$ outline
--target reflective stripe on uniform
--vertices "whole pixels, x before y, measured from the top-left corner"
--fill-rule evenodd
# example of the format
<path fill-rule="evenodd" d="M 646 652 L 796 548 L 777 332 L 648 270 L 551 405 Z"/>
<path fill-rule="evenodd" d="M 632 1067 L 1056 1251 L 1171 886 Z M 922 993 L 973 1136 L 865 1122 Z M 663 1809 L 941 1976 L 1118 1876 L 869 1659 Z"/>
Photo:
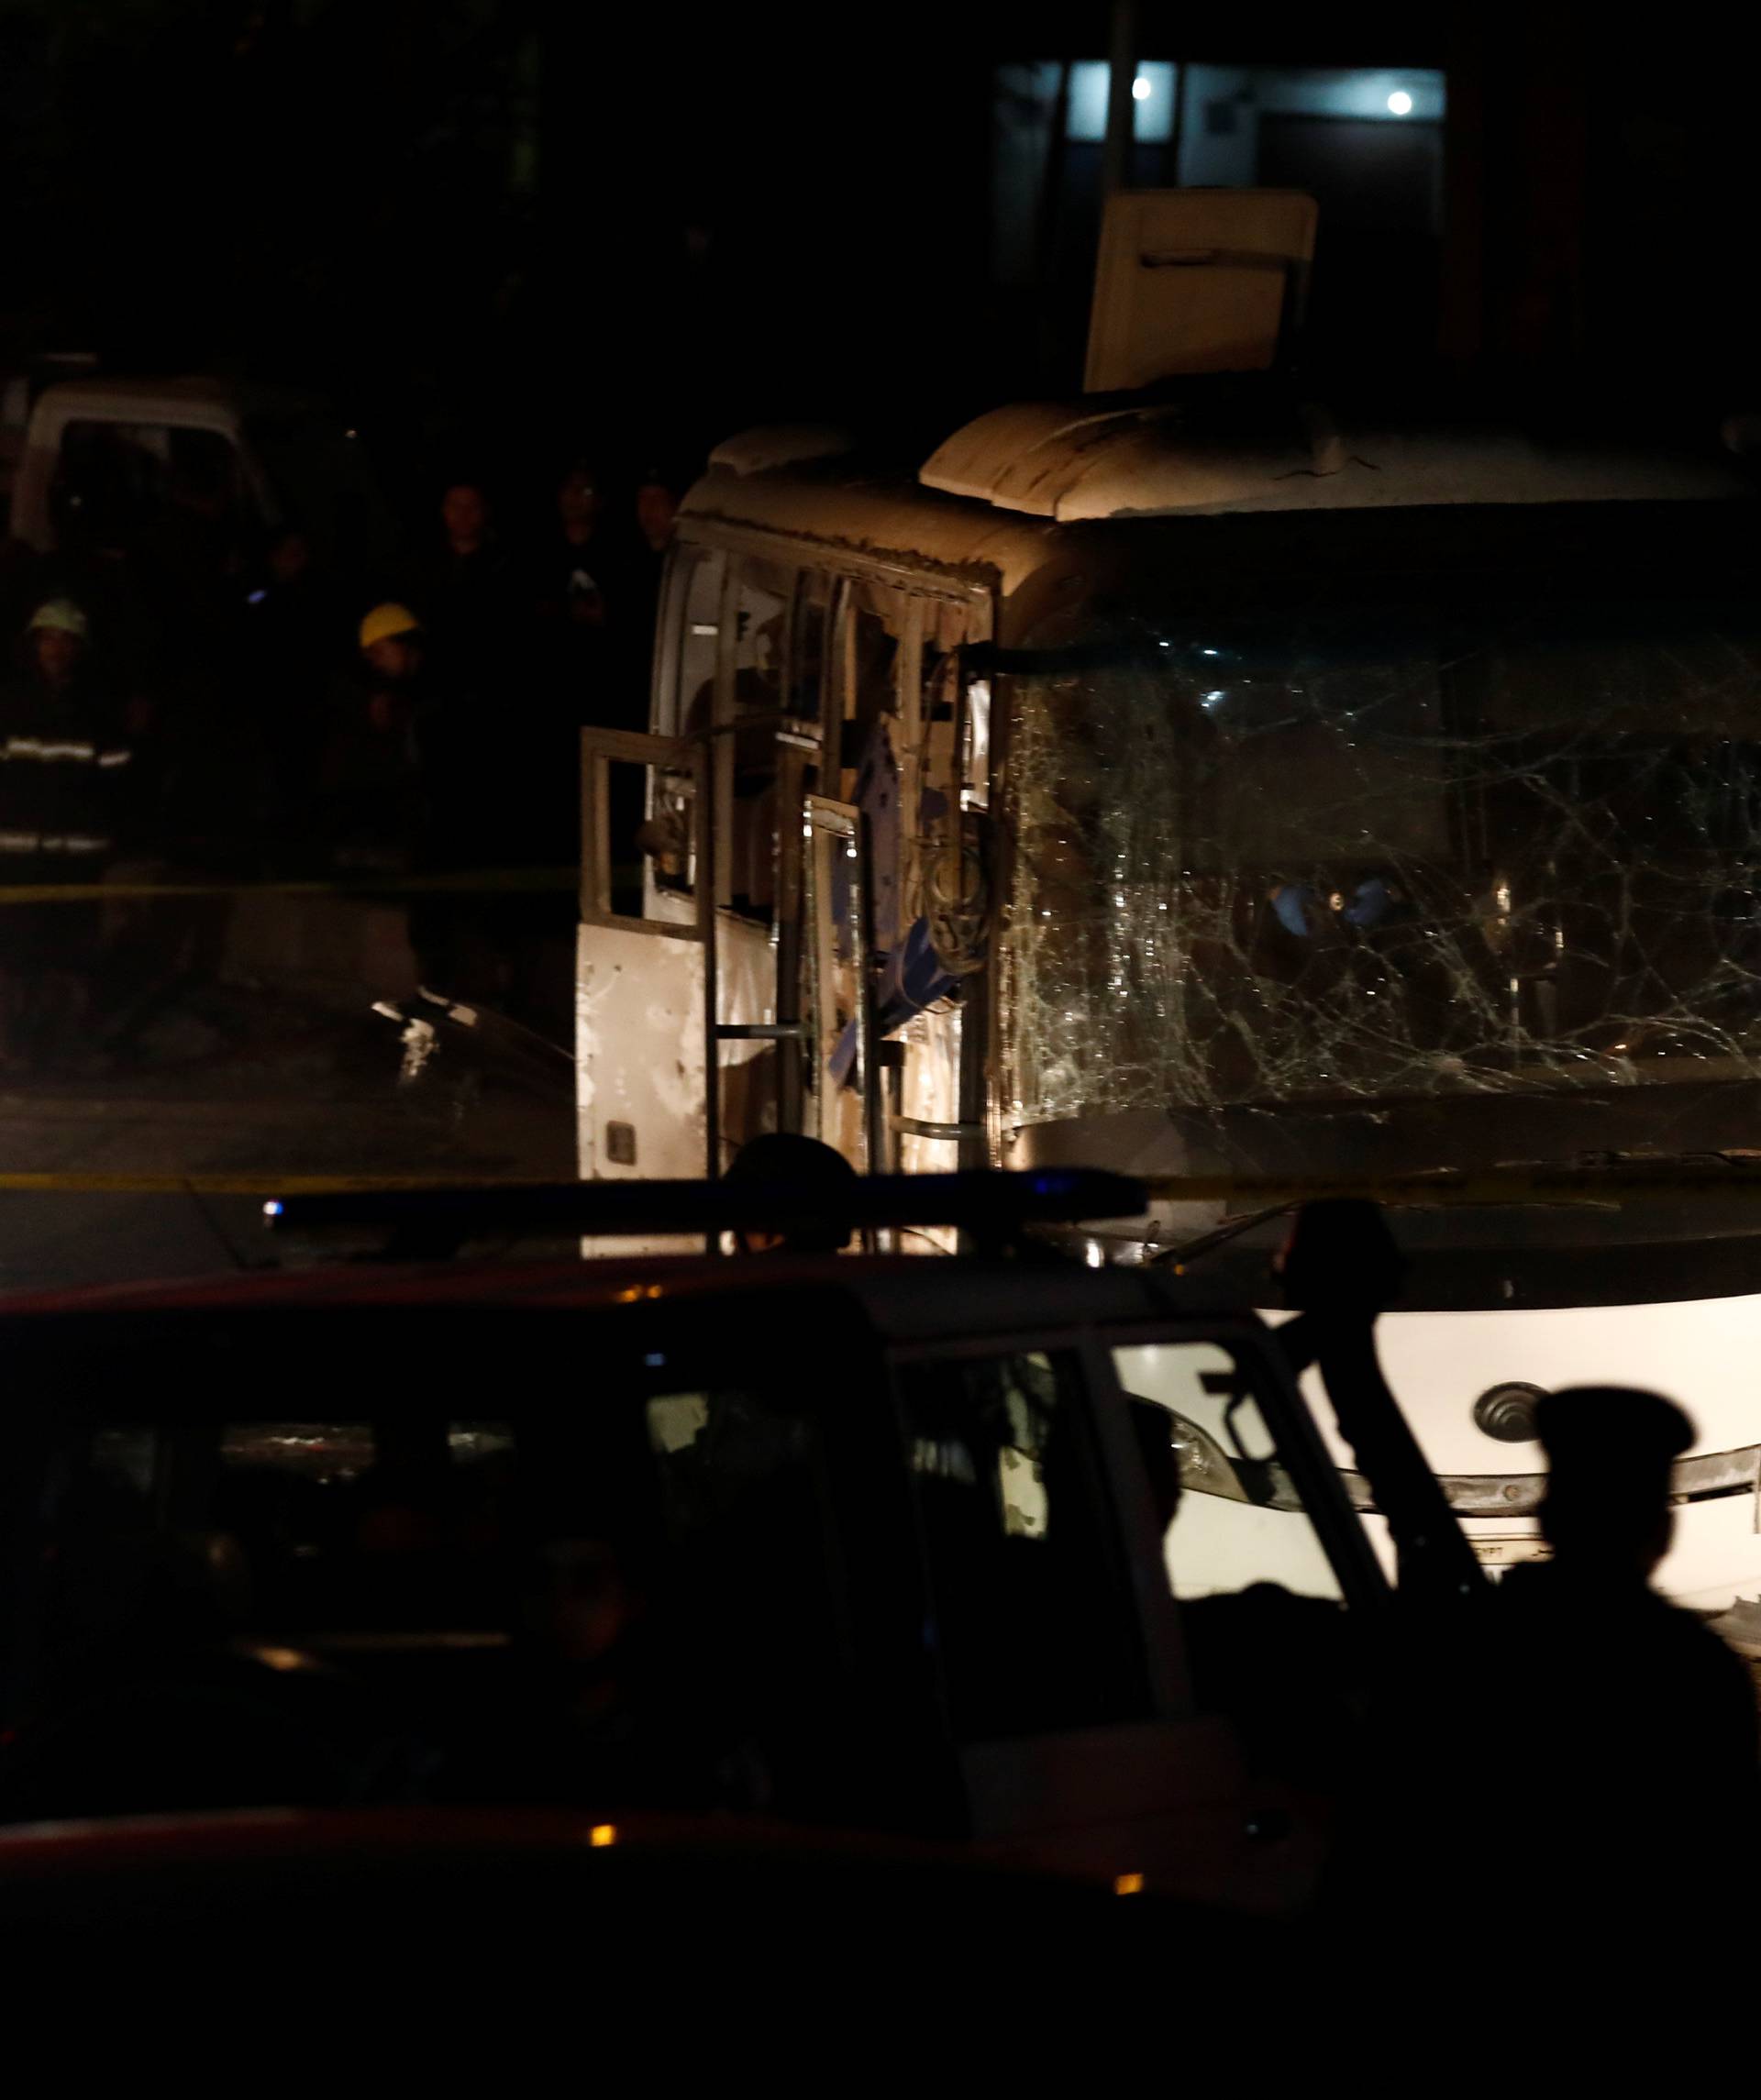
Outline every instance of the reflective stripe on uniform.
<path fill-rule="evenodd" d="M 90 764 L 98 755 L 93 744 L 66 741 L 53 741 L 34 737 L 12 736 L 7 738 L 0 755 L 8 760 L 29 759 L 49 762 L 67 760 Z"/>
<path fill-rule="evenodd" d="M 50 834 L 33 833 L 0 832 L 0 853 L 58 853 L 77 856 L 113 852 L 116 842 L 108 836 L 78 834 Z"/>

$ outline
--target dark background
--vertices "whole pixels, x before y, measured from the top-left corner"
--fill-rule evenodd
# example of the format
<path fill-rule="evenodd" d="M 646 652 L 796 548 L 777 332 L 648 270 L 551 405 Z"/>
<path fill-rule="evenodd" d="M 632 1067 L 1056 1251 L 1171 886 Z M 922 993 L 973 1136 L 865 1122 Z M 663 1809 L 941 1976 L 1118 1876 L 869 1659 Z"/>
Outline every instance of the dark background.
<path fill-rule="evenodd" d="M 438 453 L 556 458 L 581 442 L 684 457 L 744 422 L 824 416 L 932 429 L 1014 389 L 1069 385 L 1069 338 L 1032 309 L 1071 290 L 1000 291 L 989 265 L 994 70 L 1009 59 L 1106 56 L 1110 8 L 1102 4 L 750 7 L 543 6 L 522 0 L 0 0 L 0 139 L 6 205 L 0 359 L 91 348 L 119 366 L 231 368 L 325 388 L 432 467 Z M 1419 381 L 1625 421 L 1711 429 L 1756 387 L 1753 71 L 1728 17 L 1679 10 L 1629 25 L 1588 6 L 1198 10 L 1146 4 L 1139 8 L 1139 56 L 1299 65 L 1436 66 L 1448 75 L 1443 227 L 1415 335 L 1395 343 L 1374 306 L 1334 304 L 1313 355 L 1343 376 L 1409 390 Z"/>

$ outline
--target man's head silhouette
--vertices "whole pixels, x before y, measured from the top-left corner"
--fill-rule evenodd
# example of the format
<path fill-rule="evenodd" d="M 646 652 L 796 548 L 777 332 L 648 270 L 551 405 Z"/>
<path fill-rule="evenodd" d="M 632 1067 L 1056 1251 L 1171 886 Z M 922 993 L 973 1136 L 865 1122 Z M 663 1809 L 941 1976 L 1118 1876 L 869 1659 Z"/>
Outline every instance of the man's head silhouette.
<path fill-rule="evenodd" d="M 766 1132 L 747 1142 L 728 1166 L 724 1182 L 738 1185 L 765 1186 L 792 1193 L 815 1215 L 783 1231 L 748 1227 L 736 1234 L 742 1253 L 836 1253 L 847 1246 L 853 1232 L 848 1210 L 859 1178 L 849 1163 L 831 1146 L 803 1134 Z"/>
<path fill-rule="evenodd" d="M 1694 1442 L 1694 1427 L 1679 1408 L 1653 1392 L 1616 1387 L 1582 1387 L 1544 1395 L 1535 1404 L 1537 1431 L 1551 1468 L 1540 1523 L 1558 1563 L 1577 1570 L 1648 1577 L 1668 1549 L 1674 1525 L 1669 1500 L 1672 1462 Z"/>

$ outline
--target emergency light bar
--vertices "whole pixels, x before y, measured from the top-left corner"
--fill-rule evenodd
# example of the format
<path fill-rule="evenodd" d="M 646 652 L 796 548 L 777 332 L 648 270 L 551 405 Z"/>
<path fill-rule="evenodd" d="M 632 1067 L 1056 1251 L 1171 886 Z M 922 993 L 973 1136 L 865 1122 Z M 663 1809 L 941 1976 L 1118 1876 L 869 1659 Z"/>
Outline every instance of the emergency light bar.
<path fill-rule="evenodd" d="M 991 1238 L 1027 1225 L 1139 1218 L 1148 1206 L 1143 1182 L 1113 1173 L 1080 1168 L 854 1177 L 832 1194 L 789 1181 L 639 1179 L 412 1190 L 381 1190 L 289 1196 L 264 1203 L 264 1216 L 271 1230 L 309 1231 L 339 1226 L 377 1227 L 460 1241 L 505 1232 L 611 1236 L 636 1234 L 705 1234 L 745 1229 L 784 1232 L 836 1225 L 861 1228 L 940 1225 Z"/>

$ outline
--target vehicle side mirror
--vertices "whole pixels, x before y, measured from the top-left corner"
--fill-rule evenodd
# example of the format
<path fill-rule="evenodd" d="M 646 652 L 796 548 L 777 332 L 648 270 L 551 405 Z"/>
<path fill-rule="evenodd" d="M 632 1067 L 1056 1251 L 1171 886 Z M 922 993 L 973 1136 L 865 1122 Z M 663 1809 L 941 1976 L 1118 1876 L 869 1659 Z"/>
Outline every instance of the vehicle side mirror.
<path fill-rule="evenodd" d="M 1341 1199 L 1305 1203 L 1297 1212 L 1290 1233 L 1273 1266 L 1282 1283 L 1286 1304 L 1299 1312 L 1357 1312 L 1373 1317 L 1398 1299 L 1404 1281 L 1405 1262 L 1378 1206 L 1367 1200 Z"/>

